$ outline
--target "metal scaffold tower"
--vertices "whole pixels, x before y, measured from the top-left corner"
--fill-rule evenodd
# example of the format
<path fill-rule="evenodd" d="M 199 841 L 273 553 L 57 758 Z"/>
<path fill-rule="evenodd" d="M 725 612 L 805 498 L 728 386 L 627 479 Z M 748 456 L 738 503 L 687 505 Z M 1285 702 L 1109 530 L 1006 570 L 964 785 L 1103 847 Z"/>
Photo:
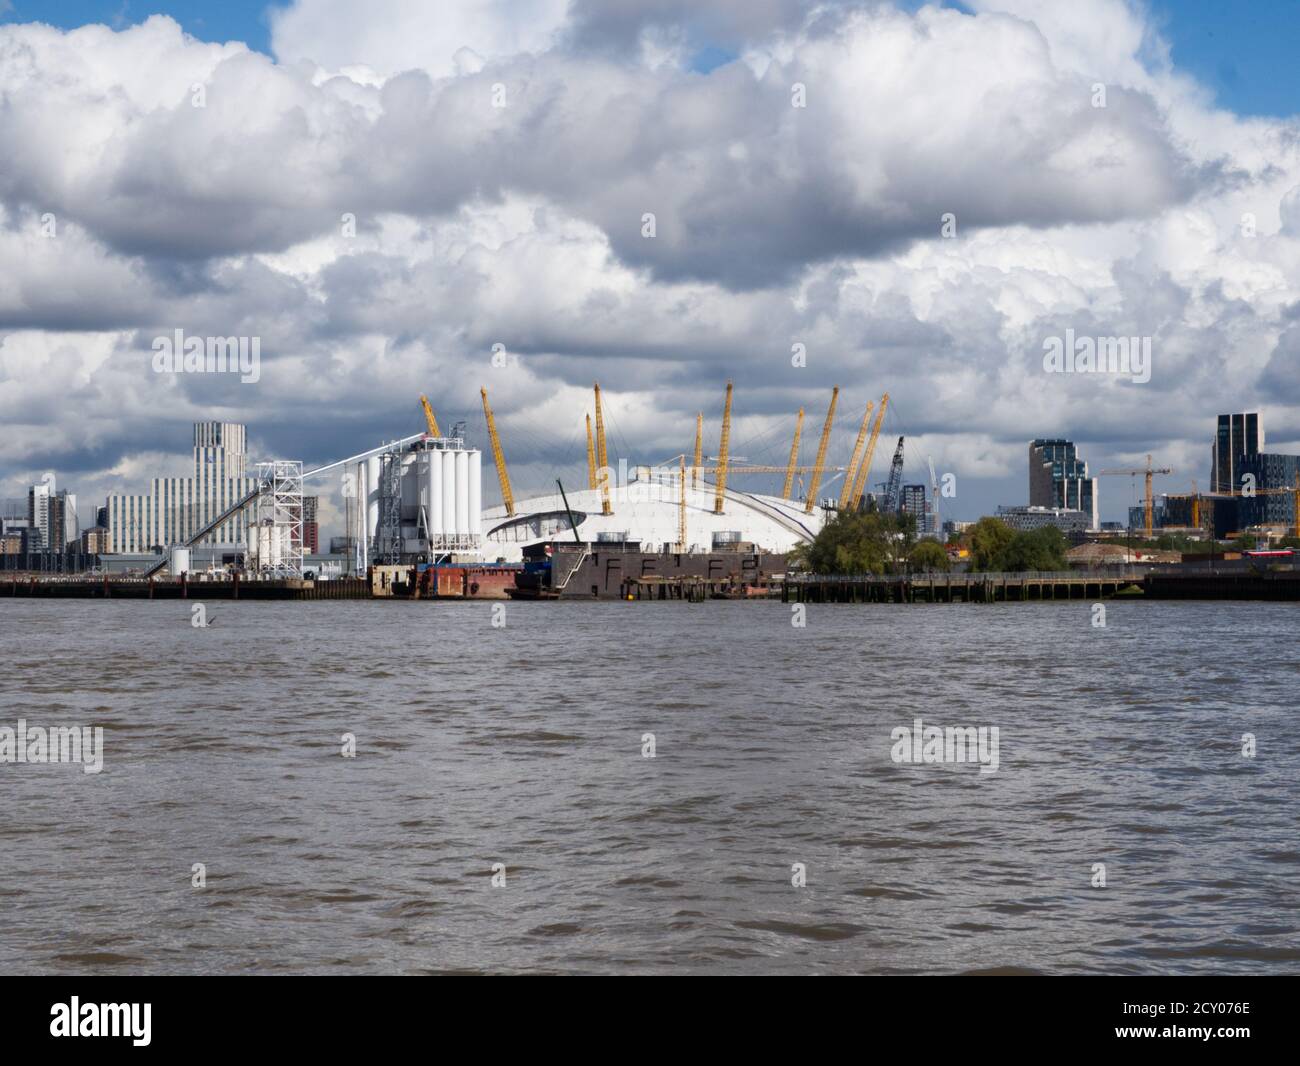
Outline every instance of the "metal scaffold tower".
<path fill-rule="evenodd" d="M 258 573 L 275 578 L 301 578 L 303 571 L 303 465 L 301 461 L 274 460 L 257 464 L 259 488 L 255 508 L 255 520 L 250 532 L 250 545 Z"/>
<path fill-rule="evenodd" d="M 376 534 L 375 557 L 378 562 L 396 564 L 402 562 L 401 505 L 402 452 L 395 448 L 380 455 L 380 485 L 379 520 Z"/>

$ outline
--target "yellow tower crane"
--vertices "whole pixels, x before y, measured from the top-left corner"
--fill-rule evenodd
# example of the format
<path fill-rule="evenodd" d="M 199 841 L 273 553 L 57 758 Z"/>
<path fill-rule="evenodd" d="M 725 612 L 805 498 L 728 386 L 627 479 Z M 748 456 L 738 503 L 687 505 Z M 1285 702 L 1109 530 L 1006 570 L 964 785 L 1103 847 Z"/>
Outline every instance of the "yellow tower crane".
<path fill-rule="evenodd" d="M 724 504 L 728 457 L 733 385 L 729 380 L 726 386 L 726 392 L 722 424 L 718 465 L 715 477 L 716 488 L 714 513 L 720 515 L 724 513 Z"/>
<path fill-rule="evenodd" d="M 587 454 L 589 489 L 597 489 L 597 478 L 594 442 L 592 432 L 591 416 L 587 413 L 586 420 Z"/>
<path fill-rule="evenodd" d="M 831 399 L 819 444 L 815 465 L 806 498 L 805 507 L 805 513 L 811 514 L 816 501 L 816 495 L 820 482 L 821 469 L 823 467 L 831 433 L 835 409 L 839 390 L 839 386 L 834 386 Z"/>
<path fill-rule="evenodd" d="M 439 438 L 442 436 L 435 416 L 427 397 L 421 394 L 420 400 L 426 420 L 429 435 L 434 438 Z"/>
<path fill-rule="evenodd" d="M 602 514 L 607 516 L 613 514 L 610 499 L 610 492 L 607 459 L 607 449 L 599 383 L 593 383 L 594 390 L 596 425 L 596 439 L 597 457 L 599 465 L 598 478 L 602 501 Z"/>
<path fill-rule="evenodd" d="M 859 462 L 862 456 L 863 447 L 867 437 L 870 417 L 874 409 L 874 403 L 868 401 L 851 456 L 838 504 L 838 510 L 846 510 L 852 496 Z"/>
<path fill-rule="evenodd" d="M 804 416 L 804 410 L 801 406 L 798 413 L 795 431 L 786 472 L 782 495 L 783 499 L 791 499 L 795 470 L 798 460 L 801 433 Z"/>
<path fill-rule="evenodd" d="M 514 501 L 505 460 L 485 387 L 481 389 L 482 404 L 492 449 L 494 461 L 500 485 L 507 517 L 513 517 L 515 513 Z"/>
<path fill-rule="evenodd" d="M 1144 537 L 1149 540 L 1153 534 L 1153 519 L 1154 515 L 1153 494 L 1153 478 L 1155 474 L 1168 475 L 1173 473 L 1172 468 L 1153 468 L 1151 455 L 1147 454 L 1147 468 L 1103 470 L 1099 472 L 1099 476 L 1119 475 L 1124 476 L 1145 475 L 1144 512 Z"/>
<path fill-rule="evenodd" d="M 855 476 L 854 490 L 850 500 L 850 509 L 855 513 L 859 508 L 866 488 L 870 467 L 881 430 L 885 413 L 889 400 L 889 393 L 884 393 L 882 398 L 875 422 L 863 457 Z"/>

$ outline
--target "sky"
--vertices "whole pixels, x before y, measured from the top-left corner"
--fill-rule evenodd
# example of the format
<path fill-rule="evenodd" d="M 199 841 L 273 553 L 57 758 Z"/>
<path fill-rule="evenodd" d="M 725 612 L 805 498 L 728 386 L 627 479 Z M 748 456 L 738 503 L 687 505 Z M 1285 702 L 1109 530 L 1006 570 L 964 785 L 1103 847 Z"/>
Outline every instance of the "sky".
<path fill-rule="evenodd" d="M 907 480 L 927 480 L 926 456 L 957 482 L 945 516 L 969 519 L 1027 499 L 1027 441 L 1041 436 L 1074 438 L 1093 471 L 1142 465 L 1148 452 L 1174 471 L 1157 490 L 1205 488 L 1215 414 L 1260 409 L 1269 450 L 1300 452 L 1300 73 L 1300 0 L 1228 5 L 1201 0 L 978 0 L 943 4 L 778 0 L 393 0 L 206 3 L 0 3 L 0 497 L 19 497 L 47 470 L 78 495 L 83 521 L 109 491 L 146 491 L 151 476 L 186 472 L 192 420 L 246 421 L 255 455 L 324 463 L 423 428 L 417 397 L 428 393 L 442 421 L 482 436 L 479 386 L 488 387 L 517 492 L 583 478 L 591 381 L 600 379 L 615 458 L 659 463 L 691 448 L 697 410 L 715 451 L 725 382 L 736 381 L 732 451 L 755 463 L 784 464 L 799 407 L 809 457 L 834 384 L 842 388 L 831 459 L 847 460 L 866 402 L 892 397 L 872 480 L 883 480 L 896 436 L 906 435 Z M 260 377 L 157 374 L 151 344 L 181 328 L 189 335 L 259 337 Z M 1148 339 L 1151 376 L 1047 373 L 1044 344 L 1063 336 Z M 1141 483 L 1104 478 L 1102 517 L 1122 520 Z"/>

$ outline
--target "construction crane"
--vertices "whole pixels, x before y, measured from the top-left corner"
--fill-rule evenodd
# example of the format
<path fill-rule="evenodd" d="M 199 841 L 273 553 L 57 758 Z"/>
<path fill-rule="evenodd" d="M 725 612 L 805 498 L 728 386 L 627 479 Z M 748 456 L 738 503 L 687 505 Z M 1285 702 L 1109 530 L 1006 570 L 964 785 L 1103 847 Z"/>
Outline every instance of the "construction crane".
<path fill-rule="evenodd" d="M 855 443 L 839 500 L 837 505 L 839 510 L 844 510 L 847 506 L 852 493 L 856 472 L 868 431 L 868 427 L 874 406 L 873 402 L 868 402 Z"/>
<path fill-rule="evenodd" d="M 838 385 L 833 387 L 833 391 L 818 448 L 813 474 L 806 497 L 805 508 L 805 513 L 811 514 L 816 501 L 816 494 L 820 481 L 820 473 L 824 463 L 832 428 L 833 420 L 839 389 Z"/>
<path fill-rule="evenodd" d="M 901 490 L 903 474 L 904 456 L 904 437 L 900 435 L 891 464 L 889 477 L 885 487 L 882 510 L 886 513 L 892 515 L 898 513 L 901 507 Z"/>
<path fill-rule="evenodd" d="M 804 410 L 801 406 L 798 413 L 793 441 L 787 466 L 786 474 L 782 492 L 782 499 L 791 499 L 792 488 L 799 451 L 801 433 L 804 416 Z"/>
<path fill-rule="evenodd" d="M 882 398 L 875 422 L 867 446 L 866 451 L 855 477 L 855 486 L 850 502 L 850 508 L 854 513 L 859 510 L 866 486 L 872 460 L 889 400 L 889 393 L 884 393 Z"/>
<path fill-rule="evenodd" d="M 599 383 L 593 383 L 595 404 L 596 426 L 596 439 L 597 457 L 599 465 L 598 479 L 602 497 L 602 515 L 608 516 L 612 514 L 610 495 L 607 460 L 607 450 L 600 390 Z"/>
<path fill-rule="evenodd" d="M 438 438 L 442 437 L 436 418 L 429 402 L 426 396 L 422 394 L 420 398 L 428 429 L 429 437 Z"/>
<path fill-rule="evenodd" d="M 927 456 L 931 482 L 933 500 L 932 509 L 934 517 L 934 530 L 942 543 L 942 529 L 939 506 L 940 492 L 932 456 Z M 900 438 L 900 447 L 901 449 L 902 438 Z"/>
<path fill-rule="evenodd" d="M 587 413 L 586 420 L 587 454 L 589 489 L 593 490 L 597 488 L 597 478 L 594 443 L 592 432 L 591 416 Z"/>
<path fill-rule="evenodd" d="M 720 442 L 717 473 L 715 478 L 716 488 L 714 513 L 721 516 L 724 512 L 724 503 L 727 472 L 733 386 L 733 382 L 727 381 Z"/>
<path fill-rule="evenodd" d="M 1146 539 L 1151 539 L 1153 532 L 1154 509 L 1153 504 L 1153 476 L 1157 474 L 1168 475 L 1173 473 L 1172 468 L 1153 468 L 1151 455 L 1147 454 L 1147 464 L 1145 469 L 1121 469 L 1103 470 L 1099 472 L 1099 476 L 1145 476 L 1144 517 L 1144 535 Z"/>
<path fill-rule="evenodd" d="M 485 388 L 481 388 L 481 399 L 495 464 L 507 517 L 513 517 L 515 513 L 514 500 L 505 459 L 503 453 Z"/>
<path fill-rule="evenodd" d="M 1200 503 L 1201 498 L 1223 498 L 1248 499 L 1260 496 L 1283 495 L 1293 495 L 1293 514 L 1291 535 L 1300 538 L 1300 485 L 1274 488 L 1254 488 L 1249 491 L 1239 490 L 1228 492 L 1213 492 L 1193 495 L 1193 509 L 1194 525 L 1199 525 Z"/>

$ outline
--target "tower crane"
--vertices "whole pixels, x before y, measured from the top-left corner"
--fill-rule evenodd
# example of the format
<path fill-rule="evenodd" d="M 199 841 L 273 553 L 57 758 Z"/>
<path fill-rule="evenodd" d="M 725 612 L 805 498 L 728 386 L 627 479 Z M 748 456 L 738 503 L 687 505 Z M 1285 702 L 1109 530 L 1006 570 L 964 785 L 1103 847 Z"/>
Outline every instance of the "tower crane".
<path fill-rule="evenodd" d="M 481 388 L 481 399 L 495 464 L 507 517 L 513 517 L 515 513 L 514 500 L 504 456 L 485 388 Z"/>
<path fill-rule="evenodd" d="M 883 512 L 890 514 L 897 514 L 901 505 L 901 493 L 904 459 L 904 436 L 900 435 L 893 458 L 891 462 L 890 473 L 886 484 L 883 503 Z"/>
<path fill-rule="evenodd" d="M 934 531 L 938 536 L 941 543 L 943 542 L 942 527 L 940 516 L 940 490 L 932 457 L 927 456 L 931 482 L 933 500 L 932 507 L 934 518 Z M 902 441 L 900 436 L 900 448 Z"/>
<path fill-rule="evenodd" d="M 1113 469 L 1100 471 L 1098 476 L 1145 476 L 1144 517 L 1144 538 L 1151 539 L 1153 532 L 1153 478 L 1155 474 L 1168 475 L 1173 473 L 1172 468 L 1153 468 L 1151 455 L 1147 454 L 1147 464 L 1145 469 Z"/>
<path fill-rule="evenodd" d="M 420 401 L 427 424 L 429 436 L 435 438 L 440 438 L 442 435 L 432 408 L 426 396 L 422 394 L 420 397 Z"/>

